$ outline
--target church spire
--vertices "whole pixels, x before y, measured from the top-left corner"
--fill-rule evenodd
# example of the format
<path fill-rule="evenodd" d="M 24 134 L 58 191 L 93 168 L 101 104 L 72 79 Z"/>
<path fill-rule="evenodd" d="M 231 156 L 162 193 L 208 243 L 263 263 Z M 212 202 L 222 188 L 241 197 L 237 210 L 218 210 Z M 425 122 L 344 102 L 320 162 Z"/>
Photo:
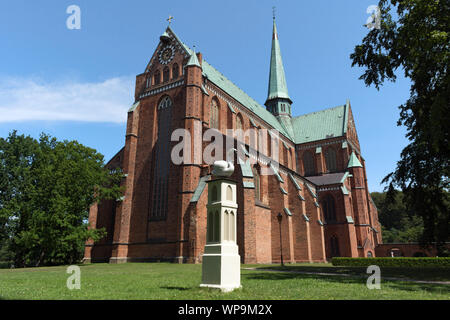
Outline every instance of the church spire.
<path fill-rule="evenodd" d="M 282 60 L 280 47 L 276 25 L 275 16 L 273 18 L 272 50 L 271 48 L 270 74 L 269 77 L 268 95 L 267 99 L 266 104 L 271 100 L 278 99 L 287 99 L 291 103 L 292 103 L 289 96 L 286 82 L 284 69 Z"/>
<path fill-rule="evenodd" d="M 285 76 L 278 36 L 274 14 L 273 21 L 272 48 L 271 53 L 270 70 L 268 92 L 268 96 L 265 105 L 268 111 L 273 114 L 291 137 L 294 137 L 294 134 L 291 119 L 291 107 L 292 101 L 289 96 Z"/>

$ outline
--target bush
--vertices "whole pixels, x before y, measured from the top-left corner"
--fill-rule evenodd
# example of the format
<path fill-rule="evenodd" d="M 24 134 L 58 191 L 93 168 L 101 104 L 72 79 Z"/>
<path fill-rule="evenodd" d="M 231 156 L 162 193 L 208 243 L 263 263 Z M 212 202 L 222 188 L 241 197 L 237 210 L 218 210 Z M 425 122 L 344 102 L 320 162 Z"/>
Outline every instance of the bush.
<path fill-rule="evenodd" d="M 362 267 L 366 267 L 372 265 L 376 265 L 380 267 L 450 267 L 450 257 L 392 257 L 370 258 L 356 258 L 336 257 L 331 260 L 333 266 L 343 266 Z"/>

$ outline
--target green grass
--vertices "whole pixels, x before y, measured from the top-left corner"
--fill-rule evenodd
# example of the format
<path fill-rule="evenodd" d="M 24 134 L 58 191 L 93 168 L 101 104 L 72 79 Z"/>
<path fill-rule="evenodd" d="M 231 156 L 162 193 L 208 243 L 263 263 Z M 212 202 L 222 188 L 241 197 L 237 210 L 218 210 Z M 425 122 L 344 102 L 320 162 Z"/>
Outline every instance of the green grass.
<path fill-rule="evenodd" d="M 182 300 L 187 299 L 248 299 L 252 300 L 279 299 L 287 300 L 300 299 L 450 299 L 450 285 L 413 283 L 402 281 L 381 281 L 381 290 L 369 290 L 366 286 L 366 278 L 361 278 L 366 273 L 352 268 L 333 267 L 329 264 L 297 265 L 286 266 L 287 270 L 306 272 L 315 272 L 352 273 L 353 277 L 309 275 L 258 270 L 241 270 L 242 288 L 230 293 L 223 293 L 215 289 L 200 288 L 201 278 L 201 265 L 157 263 L 130 263 L 117 265 L 109 264 L 97 264 L 81 265 L 81 290 L 68 290 L 65 283 L 69 276 L 66 272 L 67 266 L 0 270 L 0 299 L 170 299 Z M 414 275 L 418 278 L 449 281 L 449 269 L 439 271 L 437 276 L 419 271 L 403 270 L 409 278 Z M 278 266 L 248 266 L 241 267 L 273 268 Z M 384 273 L 382 268 L 382 278 Z"/>

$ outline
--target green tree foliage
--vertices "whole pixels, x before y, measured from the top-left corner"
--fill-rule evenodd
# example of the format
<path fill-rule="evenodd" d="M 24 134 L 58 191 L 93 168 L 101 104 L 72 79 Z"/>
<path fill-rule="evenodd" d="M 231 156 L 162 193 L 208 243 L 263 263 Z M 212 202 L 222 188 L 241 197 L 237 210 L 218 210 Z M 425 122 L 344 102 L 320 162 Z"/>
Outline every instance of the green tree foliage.
<path fill-rule="evenodd" d="M 62 264 L 78 262 L 82 256 L 85 241 L 90 238 L 97 240 L 105 235 L 104 230 L 88 229 L 88 220 L 89 208 L 96 200 L 117 198 L 120 194 L 121 172 L 110 172 L 104 165 L 103 156 L 92 149 L 84 146 L 75 141 L 59 141 L 42 133 L 38 141 L 28 136 L 18 135 L 14 130 L 7 139 L 0 138 L 0 242 L 8 245 L 8 252 L 13 255 L 15 266 Z"/>
<path fill-rule="evenodd" d="M 401 106 L 398 124 L 406 126 L 409 143 L 403 150 L 395 171 L 384 178 L 383 182 L 388 184 L 388 189 L 391 193 L 398 188 L 403 191 L 403 200 L 407 208 L 423 218 L 424 230 L 421 240 L 425 243 L 436 242 L 442 255 L 444 242 L 449 240 L 450 219 L 449 214 L 450 205 L 449 188 L 449 137 L 450 107 L 449 103 L 450 85 L 448 69 L 450 58 L 450 2 L 446 0 L 380 0 L 379 5 L 381 13 L 381 28 L 371 30 L 350 56 L 354 65 L 365 67 L 365 71 L 360 78 L 368 85 L 373 85 L 378 89 L 387 80 L 395 82 L 398 69 L 403 70 L 405 76 L 411 80 L 410 98 Z"/>
<path fill-rule="evenodd" d="M 404 201 L 404 196 L 402 192 L 396 192 L 393 199 L 388 199 L 386 193 L 372 192 L 371 196 L 378 210 L 378 215 L 379 221 L 382 227 L 383 243 L 397 243 L 420 242 L 423 231 L 423 224 L 422 217 L 407 208 Z"/>

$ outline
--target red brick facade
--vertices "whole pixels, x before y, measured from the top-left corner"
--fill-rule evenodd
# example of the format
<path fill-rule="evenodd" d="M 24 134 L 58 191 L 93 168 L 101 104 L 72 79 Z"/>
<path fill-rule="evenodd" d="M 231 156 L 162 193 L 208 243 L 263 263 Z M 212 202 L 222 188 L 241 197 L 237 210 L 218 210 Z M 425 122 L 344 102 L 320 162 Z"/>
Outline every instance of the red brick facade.
<path fill-rule="evenodd" d="M 185 127 L 193 138 L 196 128 L 204 132 L 210 128 L 211 104 L 214 98 L 219 108 L 219 131 L 226 137 L 226 129 L 236 128 L 237 118 L 242 122 L 243 130 L 251 128 L 256 119 L 259 129 L 273 129 L 264 119 L 207 78 L 202 72 L 203 57 L 197 52 L 198 64 L 186 65 L 191 57 L 169 28 L 167 41 L 175 48 L 169 63 L 162 63 L 159 58 L 164 38 L 160 43 L 145 72 L 136 77 L 135 104 L 128 114 L 125 146 L 107 165 L 112 168 L 121 167 L 125 175 L 122 183 L 125 187 L 124 197 L 115 201 L 104 201 L 91 207 L 89 221 L 92 228 L 107 228 L 107 237 L 95 243 L 86 243 L 85 260 L 117 262 L 136 261 L 167 261 L 200 263 L 206 239 L 206 219 L 207 187 L 193 200 L 202 178 L 210 174 L 210 168 L 192 153 L 192 163 L 176 165 L 170 161 L 167 189 L 168 204 L 165 216 L 155 219 L 155 194 L 155 173 L 158 146 L 158 107 L 165 96 L 171 99 L 169 131 Z M 256 190 L 242 182 L 255 182 L 255 178 L 245 176 L 238 164 L 231 178 L 238 182 L 237 242 L 242 263 L 271 263 L 280 261 L 281 245 L 284 262 L 322 262 L 336 255 L 355 257 L 376 256 L 375 246 L 382 242 L 377 212 L 369 196 L 364 160 L 360 154 L 359 144 L 350 106 L 348 102 L 349 127 L 344 135 L 301 144 L 297 144 L 280 133 L 279 154 L 279 172 L 282 182 L 274 175 L 260 175 L 260 195 L 256 196 Z M 315 178 L 340 177 L 339 181 L 315 183 L 313 178 L 306 177 L 302 161 L 305 151 L 314 154 Z M 336 168 L 330 172 L 324 155 L 330 147 L 336 154 Z M 346 168 L 352 151 L 356 154 L 363 167 Z M 333 218 L 324 217 L 322 201 L 328 201 L 326 205 Z M 262 159 L 270 159 L 274 150 L 264 150 Z M 254 165 L 256 171 L 269 164 L 263 160 Z M 169 142 L 164 146 L 171 150 L 179 142 Z M 208 145 L 204 142 L 198 147 L 203 150 Z M 277 217 L 280 212 L 283 218 L 280 223 Z"/>

